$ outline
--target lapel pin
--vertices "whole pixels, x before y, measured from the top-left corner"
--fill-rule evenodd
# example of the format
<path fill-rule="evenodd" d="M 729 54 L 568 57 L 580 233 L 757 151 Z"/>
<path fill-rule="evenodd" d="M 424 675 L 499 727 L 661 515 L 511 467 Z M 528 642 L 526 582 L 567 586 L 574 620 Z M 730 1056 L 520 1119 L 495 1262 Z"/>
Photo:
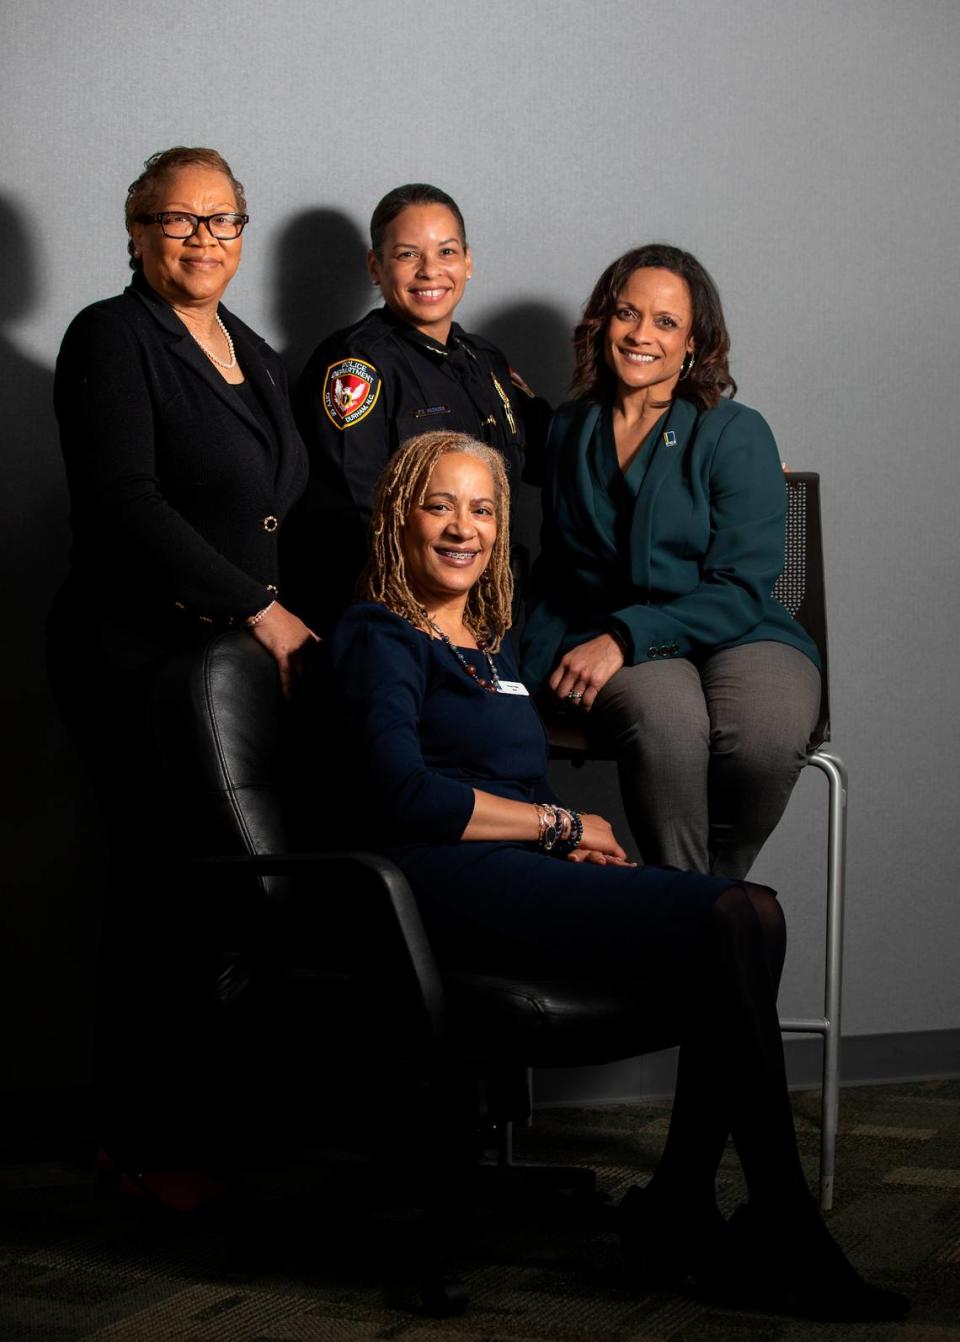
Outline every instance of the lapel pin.
<path fill-rule="evenodd" d="M 677 445 L 676 433 L 672 430 L 668 430 L 663 433 L 663 440 L 665 445 L 669 447 L 673 447 Z"/>

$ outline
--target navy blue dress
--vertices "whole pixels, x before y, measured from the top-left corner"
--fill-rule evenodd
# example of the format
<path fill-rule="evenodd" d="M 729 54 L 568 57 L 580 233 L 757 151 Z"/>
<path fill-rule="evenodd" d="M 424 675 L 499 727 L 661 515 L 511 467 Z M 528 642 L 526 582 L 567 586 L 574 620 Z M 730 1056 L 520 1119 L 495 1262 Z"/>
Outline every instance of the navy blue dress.
<path fill-rule="evenodd" d="M 656 867 L 627 868 L 573 863 L 541 853 L 535 843 L 460 841 L 474 807 L 474 788 L 524 802 L 556 800 L 546 781 L 547 739 L 541 719 L 529 696 L 488 692 L 468 675 L 449 648 L 378 604 L 353 605 L 336 625 L 329 647 L 343 762 L 350 761 L 339 839 L 387 853 L 405 873 L 418 896 L 426 920 L 454 955 L 464 945 L 512 946 L 541 960 L 577 965 L 582 971 L 621 973 L 669 959 L 698 937 L 713 903 L 733 881 Z M 494 658 L 500 680 L 519 680 L 513 654 L 507 643 Z M 482 652 L 460 650 L 486 680 L 490 673 Z"/>

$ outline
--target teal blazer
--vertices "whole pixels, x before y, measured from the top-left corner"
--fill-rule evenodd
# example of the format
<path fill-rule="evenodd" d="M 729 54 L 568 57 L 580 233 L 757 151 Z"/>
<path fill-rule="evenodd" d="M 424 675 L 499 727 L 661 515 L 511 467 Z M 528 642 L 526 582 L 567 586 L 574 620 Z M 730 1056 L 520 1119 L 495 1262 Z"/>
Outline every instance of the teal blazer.
<path fill-rule="evenodd" d="M 677 398 L 648 449 L 652 454 L 629 520 L 627 553 L 619 553 L 607 528 L 599 523 L 595 498 L 598 485 L 589 463 L 590 440 L 600 432 L 601 406 L 583 401 L 567 403 L 555 413 L 547 439 L 541 552 L 531 583 L 534 604 L 521 641 L 521 674 L 532 691 L 539 688 L 561 656 L 572 647 L 604 632 L 613 632 L 624 644 L 627 665 L 674 657 L 698 659 L 715 650 L 764 639 L 790 644 L 820 666 L 815 643 L 771 593 L 784 564 L 786 492 L 778 449 L 768 425 L 757 411 L 727 400 L 707 412 Z"/>

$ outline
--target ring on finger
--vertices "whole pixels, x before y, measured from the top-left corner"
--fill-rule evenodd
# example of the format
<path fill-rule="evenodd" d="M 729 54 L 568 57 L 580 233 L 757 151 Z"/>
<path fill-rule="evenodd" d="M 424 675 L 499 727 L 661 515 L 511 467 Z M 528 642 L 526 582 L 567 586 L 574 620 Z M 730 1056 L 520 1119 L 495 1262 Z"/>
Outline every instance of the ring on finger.
<path fill-rule="evenodd" d="M 583 697 L 583 692 L 570 691 L 567 696 L 567 700 L 573 704 L 579 704 Z"/>

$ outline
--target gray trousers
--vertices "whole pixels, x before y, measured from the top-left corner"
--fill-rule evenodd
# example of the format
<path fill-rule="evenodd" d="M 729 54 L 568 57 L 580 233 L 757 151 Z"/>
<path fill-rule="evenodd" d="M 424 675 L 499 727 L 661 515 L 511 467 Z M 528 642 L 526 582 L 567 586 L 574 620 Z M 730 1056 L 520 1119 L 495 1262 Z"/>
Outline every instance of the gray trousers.
<path fill-rule="evenodd" d="M 654 661 L 620 669 L 600 691 L 590 714 L 590 730 L 616 751 L 624 808 L 644 862 L 743 879 L 782 815 L 802 765 L 819 710 L 821 676 L 811 660 L 789 645 L 766 640 L 715 652 L 698 664 L 686 659 Z"/>

